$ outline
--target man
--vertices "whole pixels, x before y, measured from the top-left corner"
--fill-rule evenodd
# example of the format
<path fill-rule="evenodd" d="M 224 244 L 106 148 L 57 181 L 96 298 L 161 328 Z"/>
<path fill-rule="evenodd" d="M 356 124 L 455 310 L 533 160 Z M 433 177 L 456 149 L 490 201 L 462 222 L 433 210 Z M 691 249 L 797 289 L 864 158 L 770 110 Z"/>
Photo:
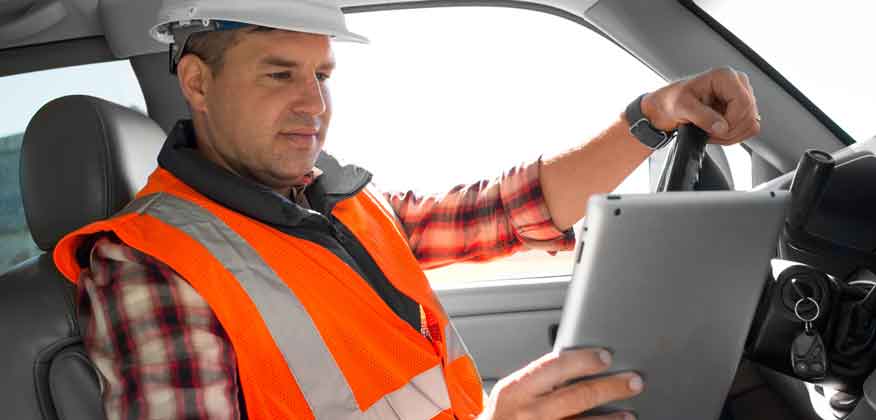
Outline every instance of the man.
<path fill-rule="evenodd" d="M 276 0 L 254 0 L 241 5 L 167 0 L 153 34 L 160 39 L 174 38 L 173 65 L 193 119 L 176 124 L 159 157 L 159 167 L 131 205 L 112 219 L 93 224 L 65 237 L 55 250 L 58 267 L 78 287 L 85 346 L 102 375 L 104 405 L 109 418 L 402 418 L 559 419 L 638 394 L 645 387 L 639 375 L 629 372 L 571 383 L 572 379 L 601 374 L 611 365 L 611 355 L 603 349 L 586 349 L 546 355 L 499 382 L 485 403 L 475 366 L 420 269 L 460 261 L 486 261 L 527 247 L 555 251 L 572 248 L 571 226 L 583 216 L 587 196 L 612 190 L 679 124 L 693 122 L 709 131 L 714 142 L 730 145 L 757 134 L 759 127 L 756 104 L 746 76 L 730 69 L 716 70 L 674 83 L 640 98 L 604 133 L 565 154 L 517 168 L 497 180 L 458 188 L 441 197 L 378 193 L 369 185 L 370 175 L 360 168 L 341 165 L 321 152 L 332 113 L 328 81 L 334 66 L 330 40 L 363 40 L 346 30 L 340 10 L 310 1 L 276 9 Z M 630 419 L 628 412 L 600 418 Z"/>

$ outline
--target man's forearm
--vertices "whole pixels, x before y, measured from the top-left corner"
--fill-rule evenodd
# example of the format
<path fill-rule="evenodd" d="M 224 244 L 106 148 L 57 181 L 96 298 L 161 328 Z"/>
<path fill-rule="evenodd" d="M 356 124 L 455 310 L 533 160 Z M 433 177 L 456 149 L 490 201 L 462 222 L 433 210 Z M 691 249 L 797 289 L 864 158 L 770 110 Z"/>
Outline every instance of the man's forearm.
<path fill-rule="evenodd" d="M 730 145 L 755 136 L 760 130 L 760 117 L 748 76 L 729 68 L 720 68 L 674 82 L 646 95 L 641 101 L 642 112 L 656 129 L 670 131 L 685 123 L 692 123 L 706 130 L 712 143 Z M 624 118 L 620 117 L 608 129 L 592 140 L 559 156 L 543 160 L 540 176 L 540 180 L 544 196 L 555 225 L 561 229 L 566 229 L 585 216 L 587 199 L 593 194 L 610 192 L 650 154 L 650 150 L 633 137 Z"/>
<path fill-rule="evenodd" d="M 651 151 L 630 134 L 627 122 L 621 117 L 610 127 L 591 140 L 559 155 L 543 159 L 540 176 L 541 185 L 548 208 L 557 227 L 564 231 L 585 216 L 587 201 L 591 195 L 610 192 L 615 188 L 640 164 L 650 155 Z"/>

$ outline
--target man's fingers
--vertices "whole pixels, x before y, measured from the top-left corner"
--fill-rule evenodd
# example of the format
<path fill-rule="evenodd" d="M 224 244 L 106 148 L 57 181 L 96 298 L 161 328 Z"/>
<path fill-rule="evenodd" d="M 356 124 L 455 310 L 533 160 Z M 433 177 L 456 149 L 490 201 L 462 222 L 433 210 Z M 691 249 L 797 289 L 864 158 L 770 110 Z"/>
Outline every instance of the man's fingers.
<path fill-rule="evenodd" d="M 676 109 L 681 120 L 692 123 L 705 131 L 714 137 L 720 136 L 728 131 L 729 125 L 722 115 L 708 105 L 702 102 L 692 94 L 679 98 L 679 103 L 676 104 Z"/>
<path fill-rule="evenodd" d="M 716 138 L 710 142 L 721 145 L 732 145 L 751 138 L 760 133 L 760 124 L 756 121 L 751 121 L 744 127 L 739 129 L 737 133 L 722 139 Z"/>
<path fill-rule="evenodd" d="M 757 110 L 757 101 L 754 95 L 754 91 L 749 78 L 747 74 L 743 72 L 737 72 L 737 76 L 742 84 L 746 89 L 753 104 L 756 112 Z M 757 112 L 754 114 L 758 115 Z"/>
<path fill-rule="evenodd" d="M 572 349 L 557 353 L 555 352 L 549 353 L 531 363 L 511 380 L 517 383 L 512 384 L 513 392 L 526 394 L 531 398 L 547 393 L 575 378 L 599 374 L 607 370 L 611 363 L 611 355 L 608 351 L 601 349 Z"/>
<path fill-rule="evenodd" d="M 724 145 L 731 145 L 747 139 L 759 133 L 760 129 L 760 122 L 756 119 L 756 110 L 752 110 L 728 132 L 723 135 L 716 136 L 712 136 L 712 143 Z"/>
<path fill-rule="evenodd" d="M 759 114 L 753 91 L 747 76 L 743 73 L 728 68 L 709 72 L 692 80 L 692 88 L 677 98 L 676 110 L 681 120 L 693 123 L 707 132 L 714 143 L 726 145 L 737 143 L 759 132 Z"/>
<path fill-rule="evenodd" d="M 737 81 L 745 95 L 738 103 L 739 109 L 736 113 L 731 115 L 729 109 L 725 116 L 731 127 L 728 133 L 723 136 L 725 140 L 732 144 L 746 139 L 759 132 L 759 128 L 760 118 L 756 100 L 748 77 L 744 72 L 734 72 Z"/>
<path fill-rule="evenodd" d="M 745 135 L 756 135 L 759 130 L 760 117 L 750 80 L 746 74 L 729 68 L 722 68 L 703 73 L 691 78 L 675 82 L 645 96 L 641 103 L 642 111 L 656 128 L 667 131 L 677 128 L 681 124 L 692 123 L 705 130 L 717 144 L 733 144 L 745 139 Z"/>
<path fill-rule="evenodd" d="M 714 104 L 723 106 L 723 116 L 729 127 L 727 131 L 710 133 L 717 144 L 735 144 L 759 132 L 759 114 L 750 81 L 745 73 L 726 68 L 711 72 L 711 87 Z"/>
<path fill-rule="evenodd" d="M 620 374 L 582 381 L 559 389 L 538 399 L 531 407 L 535 415 L 534 418 L 561 418 L 576 415 L 580 413 L 605 404 L 630 398 L 639 394 L 644 386 L 640 376 L 634 373 L 624 373 Z"/>
<path fill-rule="evenodd" d="M 736 137 L 731 139 L 728 139 L 726 144 L 731 145 L 751 138 L 759 134 L 760 130 L 760 123 L 754 120 L 747 129 L 743 130 L 743 132 Z"/>
<path fill-rule="evenodd" d="M 745 121 L 745 117 L 751 113 L 755 106 L 753 100 L 753 96 L 749 93 L 748 89 L 740 79 L 737 72 L 729 68 L 718 70 L 712 73 L 711 83 L 713 99 L 714 103 L 724 105 L 724 109 L 723 116 L 729 125 L 729 129 L 724 132 L 714 133 L 718 135 L 725 135 L 734 128 Z"/>
<path fill-rule="evenodd" d="M 586 377 L 591 377 L 605 372 L 611 364 L 611 356 L 608 351 L 601 349 L 575 349 L 556 353 L 550 353 L 531 363 L 526 367 L 499 381 L 490 397 L 488 407 L 493 418 L 504 418 L 508 413 L 513 413 L 512 418 L 525 419 L 558 419 L 574 416 L 604 404 L 632 397 L 640 393 L 644 386 L 642 379 L 637 373 L 623 373 L 581 380 L 570 384 L 571 380 Z M 628 419 L 617 415 L 605 416 L 604 419 Z"/>

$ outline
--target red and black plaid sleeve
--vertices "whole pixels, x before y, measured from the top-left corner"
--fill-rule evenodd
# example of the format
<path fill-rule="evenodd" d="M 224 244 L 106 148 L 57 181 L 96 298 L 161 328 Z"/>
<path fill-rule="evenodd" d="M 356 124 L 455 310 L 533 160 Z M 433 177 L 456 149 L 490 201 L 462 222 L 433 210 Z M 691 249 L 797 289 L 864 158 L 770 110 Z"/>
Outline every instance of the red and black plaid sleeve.
<path fill-rule="evenodd" d="M 573 230 L 560 231 L 554 224 L 543 197 L 539 175 L 541 160 L 534 162 L 514 167 L 498 178 L 467 185 L 458 185 L 444 195 L 420 196 L 411 191 L 403 193 L 384 193 L 385 198 L 389 201 L 407 234 L 410 246 L 423 268 L 433 268 L 464 261 L 487 261 L 511 254 L 522 249 L 538 249 L 553 252 L 573 249 L 575 244 Z"/>
<path fill-rule="evenodd" d="M 188 283 L 166 265 L 111 238 L 105 237 L 97 241 L 92 251 L 90 267 L 81 273 L 78 285 L 79 314 L 85 348 L 101 374 L 102 396 L 108 419 L 240 419 L 237 394 L 236 359 L 225 332 L 207 304 Z"/>

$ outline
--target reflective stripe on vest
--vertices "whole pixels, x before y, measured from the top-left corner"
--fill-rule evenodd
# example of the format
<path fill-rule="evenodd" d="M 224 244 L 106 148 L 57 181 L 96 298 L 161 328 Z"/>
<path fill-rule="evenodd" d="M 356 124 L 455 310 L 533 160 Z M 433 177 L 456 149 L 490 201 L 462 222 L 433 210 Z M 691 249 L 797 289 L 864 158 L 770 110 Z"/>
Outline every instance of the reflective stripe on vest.
<path fill-rule="evenodd" d="M 453 324 L 449 320 L 445 327 L 444 336 L 447 340 L 446 349 L 448 360 L 453 361 L 461 357 L 469 356 L 469 353 L 461 338 Z"/>
<path fill-rule="evenodd" d="M 134 213 L 150 215 L 180 230 L 205 247 L 237 280 L 256 307 L 316 419 L 340 419 L 344 420 L 375 419 L 426 420 L 452 407 L 441 365 L 437 365 L 415 376 L 407 384 L 383 397 L 366 410 L 361 410 L 347 381 L 302 303 L 274 271 L 243 238 L 220 219 L 198 205 L 165 193 L 158 193 L 139 198 L 130 203 L 120 214 Z M 448 359 L 452 361 L 469 355 L 452 324 L 448 323 L 445 329 Z"/>

